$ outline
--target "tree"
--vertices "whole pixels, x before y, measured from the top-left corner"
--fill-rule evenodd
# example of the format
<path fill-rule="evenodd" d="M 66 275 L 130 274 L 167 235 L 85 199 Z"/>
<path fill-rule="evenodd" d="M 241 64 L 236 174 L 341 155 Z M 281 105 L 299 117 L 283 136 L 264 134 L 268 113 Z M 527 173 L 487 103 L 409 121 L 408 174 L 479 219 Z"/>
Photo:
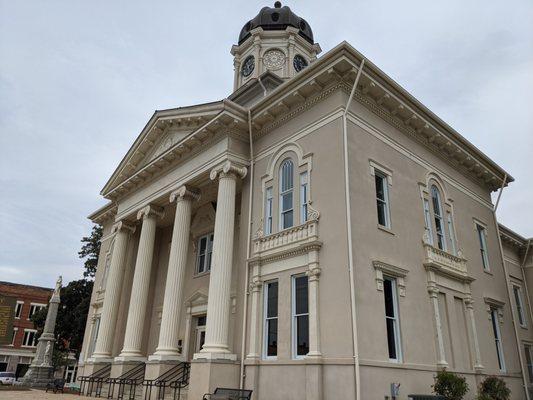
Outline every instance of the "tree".
<path fill-rule="evenodd" d="M 83 276 L 86 278 L 94 278 L 96 272 L 99 254 L 100 252 L 100 245 L 103 231 L 102 227 L 98 225 L 94 225 L 91 232 L 91 235 L 87 237 L 83 237 L 81 241 L 84 244 L 78 254 L 80 259 L 85 259 L 84 265 L 85 269 Z"/>

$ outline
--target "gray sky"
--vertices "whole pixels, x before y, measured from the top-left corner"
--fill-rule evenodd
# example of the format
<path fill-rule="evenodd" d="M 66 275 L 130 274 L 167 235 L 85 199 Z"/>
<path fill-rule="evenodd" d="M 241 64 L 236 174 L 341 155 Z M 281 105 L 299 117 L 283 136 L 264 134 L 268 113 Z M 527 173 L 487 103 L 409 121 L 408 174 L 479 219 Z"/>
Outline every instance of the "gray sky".
<path fill-rule="evenodd" d="M 59 273 L 67 281 L 81 277 L 82 261 L 77 258 L 81 237 L 89 233 L 92 225 L 85 216 L 105 203 L 99 192 L 154 110 L 218 100 L 227 96 L 232 89 L 233 71 L 230 49 L 245 22 L 274 1 L 144 1 L 29 1 L 0 1 L 0 280 L 52 286 Z M 533 4 L 530 0 L 498 1 L 335 1 L 295 1 L 283 2 L 309 22 L 324 53 L 345 39 L 515 177 L 517 181 L 504 191 L 499 213 L 500 221 L 524 236 L 533 236 L 533 167 Z"/>

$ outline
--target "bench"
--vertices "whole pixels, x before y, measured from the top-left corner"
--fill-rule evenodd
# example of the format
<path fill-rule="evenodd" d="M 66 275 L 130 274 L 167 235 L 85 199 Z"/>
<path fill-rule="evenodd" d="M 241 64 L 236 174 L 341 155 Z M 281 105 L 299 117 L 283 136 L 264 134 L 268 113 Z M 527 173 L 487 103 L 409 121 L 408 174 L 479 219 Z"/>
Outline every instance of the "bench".
<path fill-rule="evenodd" d="M 213 394 L 208 393 L 203 395 L 203 400 L 251 400 L 252 390 L 245 390 L 225 388 L 216 388 Z"/>
<path fill-rule="evenodd" d="M 62 393 L 64 392 L 65 380 L 63 379 L 55 379 L 52 381 L 47 383 L 46 388 L 46 392 L 48 392 L 48 390 L 53 390 L 53 393 L 61 392 Z"/>
<path fill-rule="evenodd" d="M 408 394 L 408 399 L 413 400 L 445 400 L 445 397 L 440 395 L 434 395 L 414 394 L 410 394 L 409 396 Z"/>

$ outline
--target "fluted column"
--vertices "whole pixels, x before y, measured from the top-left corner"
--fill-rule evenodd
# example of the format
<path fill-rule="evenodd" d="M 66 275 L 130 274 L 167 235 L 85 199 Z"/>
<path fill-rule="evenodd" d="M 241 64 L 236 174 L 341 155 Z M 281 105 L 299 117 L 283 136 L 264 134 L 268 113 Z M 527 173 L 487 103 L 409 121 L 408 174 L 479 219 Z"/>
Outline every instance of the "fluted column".
<path fill-rule="evenodd" d="M 473 306 L 473 301 L 471 297 L 465 297 L 464 301 L 469 317 L 473 339 L 474 351 L 475 358 L 474 363 L 474 370 L 477 372 L 481 372 L 484 368 L 481 361 L 481 357 L 479 344 L 478 339 Z"/>
<path fill-rule="evenodd" d="M 235 200 L 237 179 L 246 177 L 247 168 L 239 167 L 228 161 L 220 167 L 213 169 L 210 175 L 212 181 L 218 178 L 219 182 L 215 223 L 212 263 L 210 277 L 206 332 L 206 341 L 201 352 L 195 355 L 196 358 L 235 358 L 235 355 L 229 355 L 228 335 L 230 311 L 230 296 L 233 261 L 234 230 L 235 222 Z"/>
<path fill-rule="evenodd" d="M 94 361 L 108 359 L 112 356 L 112 349 L 121 296 L 122 284 L 124 277 L 125 266 L 127 247 L 129 236 L 135 230 L 134 226 L 122 221 L 114 225 L 113 230 L 115 237 L 106 286 L 100 323 L 99 332 L 94 352 L 90 359 Z"/>
<path fill-rule="evenodd" d="M 184 186 L 183 186 L 170 194 L 170 203 L 176 201 L 176 208 L 167 275 L 164 296 L 161 325 L 158 346 L 155 353 L 149 358 L 154 360 L 171 359 L 178 359 L 179 355 L 178 347 L 180 315 L 182 303 L 184 280 L 187 258 L 191 218 L 192 202 L 199 199 L 199 193 Z"/>
<path fill-rule="evenodd" d="M 137 219 L 142 219 L 142 224 L 130 300 L 123 348 L 118 360 L 122 360 L 136 358 L 143 358 L 141 351 L 143 336 L 143 331 L 146 324 L 146 315 L 150 283 L 150 279 L 153 257 L 157 218 L 163 216 L 163 209 L 152 205 L 149 205 L 140 210 L 137 215 Z"/>
<path fill-rule="evenodd" d="M 320 336 L 319 313 L 319 279 L 321 271 L 318 261 L 318 250 L 316 249 L 309 252 L 309 269 L 307 273 L 308 277 L 308 286 L 309 336 L 309 351 L 307 355 L 308 358 L 318 357 L 322 356 L 320 348 Z"/>
<path fill-rule="evenodd" d="M 436 334 L 437 345 L 438 355 L 437 366 L 445 369 L 448 365 L 445 354 L 444 343 L 440 314 L 438 301 L 438 297 L 439 291 L 437 287 L 431 284 L 428 288 L 428 292 L 430 296 L 433 305 L 434 311 Z"/>
<path fill-rule="evenodd" d="M 263 284 L 259 276 L 254 276 L 249 284 L 249 288 L 251 299 L 250 326 L 249 339 L 249 352 L 246 358 L 255 359 L 260 359 L 260 351 L 259 338 L 261 337 L 258 323 L 260 310 L 259 311 L 260 299 L 260 293 L 262 285 Z M 254 272 L 258 272 L 258 266 L 254 266 Z"/>

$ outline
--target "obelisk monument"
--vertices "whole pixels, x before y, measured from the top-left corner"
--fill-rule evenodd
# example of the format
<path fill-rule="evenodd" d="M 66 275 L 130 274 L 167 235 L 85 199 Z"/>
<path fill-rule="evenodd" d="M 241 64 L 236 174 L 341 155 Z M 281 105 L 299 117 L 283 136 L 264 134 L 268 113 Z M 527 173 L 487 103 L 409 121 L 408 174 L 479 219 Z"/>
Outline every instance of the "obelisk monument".
<path fill-rule="evenodd" d="M 54 292 L 49 302 L 46 320 L 43 332 L 38 340 L 36 354 L 27 372 L 22 380 L 23 384 L 40 387 L 45 386 L 53 377 L 53 370 L 52 359 L 54 344 L 56 340 L 54 334 L 55 327 L 60 301 L 60 291 L 62 283 L 62 277 L 59 275 Z"/>

